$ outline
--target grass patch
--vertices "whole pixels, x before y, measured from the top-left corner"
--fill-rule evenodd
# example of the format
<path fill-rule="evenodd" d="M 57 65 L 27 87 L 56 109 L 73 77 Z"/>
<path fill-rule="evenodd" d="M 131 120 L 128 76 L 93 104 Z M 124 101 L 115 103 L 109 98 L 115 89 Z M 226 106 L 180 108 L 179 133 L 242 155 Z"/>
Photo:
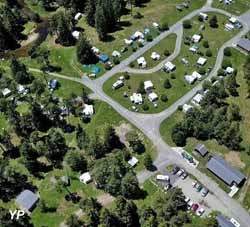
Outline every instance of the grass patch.
<path fill-rule="evenodd" d="M 212 6 L 216 8 L 220 8 L 229 12 L 233 14 L 240 15 L 250 9 L 250 4 L 249 0 L 238 0 L 233 3 L 229 5 L 223 4 L 225 3 L 218 1 L 220 0 L 216 0 L 215 2 L 214 0 Z"/>
<path fill-rule="evenodd" d="M 24 29 L 22 33 L 22 34 L 27 35 L 30 33 L 35 26 L 35 23 L 30 21 L 29 21 L 24 25 Z"/>

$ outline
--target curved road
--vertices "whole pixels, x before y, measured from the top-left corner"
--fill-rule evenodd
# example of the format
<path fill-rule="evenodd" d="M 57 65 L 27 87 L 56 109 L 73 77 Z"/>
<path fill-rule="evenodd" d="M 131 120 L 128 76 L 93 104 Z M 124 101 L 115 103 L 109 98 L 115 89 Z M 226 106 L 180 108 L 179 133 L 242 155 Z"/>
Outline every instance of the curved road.
<path fill-rule="evenodd" d="M 182 34 L 182 24 L 183 20 L 190 19 L 201 12 L 216 12 L 231 16 L 231 14 L 222 10 L 211 8 L 212 0 L 208 0 L 205 6 L 200 9 L 193 12 L 183 18 L 175 24 L 167 31 L 163 33 L 150 43 L 136 52 L 99 78 L 93 81 L 87 77 L 79 78 L 74 78 L 55 73 L 49 73 L 50 75 L 81 83 L 90 88 L 94 92 L 91 96 L 106 102 L 110 105 L 121 115 L 141 130 L 153 143 L 158 152 L 158 156 L 154 163 L 158 170 L 164 169 L 169 164 L 177 164 L 181 166 L 193 175 L 205 186 L 214 193 L 219 205 L 220 211 L 230 217 L 233 217 L 239 221 L 242 227 L 248 227 L 250 222 L 250 215 L 241 206 L 238 202 L 228 196 L 214 181 L 198 170 L 191 167 L 175 152 L 162 140 L 159 129 L 161 122 L 175 112 L 178 106 L 182 105 L 188 101 L 201 89 L 203 81 L 186 94 L 170 107 L 158 114 L 142 114 L 129 111 L 103 92 L 102 85 L 115 74 L 123 71 L 132 70 L 127 68 L 130 62 L 136 59 L 171 33 L 177 33 L 177 41 L 174 53 L 167 59 L 162 62 L 173 59 L 180 54 Z M 250 29 L 250 13 L 246 13 L 237 18 L 243 23 L 243 30 L 222 46 L 218 52 L 216 64 L 207 79 L 208 79 L 215 75 L 221 65 L 223 58 L 223 51 L 226 46 L 231 46 L 237 42 L 241 36 L 247 33 Z M 141 183 L 154 174 L 145 170 L 138 174 L 138 178 Z M 160 63 L 159 65 L 151 69 L 151 72 L 159 70 L 164 63 Z M 29 69 L 32 71 L 42 72 L 39 69 Z M 139 72 L 145 73 L 148 70 L 144 70 Z M 214 204 L 215 210 L 217 208 Z"/>

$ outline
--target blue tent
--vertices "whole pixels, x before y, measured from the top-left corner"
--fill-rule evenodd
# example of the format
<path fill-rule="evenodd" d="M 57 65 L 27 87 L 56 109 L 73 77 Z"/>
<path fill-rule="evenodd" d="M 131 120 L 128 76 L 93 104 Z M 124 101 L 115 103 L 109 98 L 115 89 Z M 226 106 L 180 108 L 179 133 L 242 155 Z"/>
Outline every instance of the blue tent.
<path fill-rule="evenodd" d="M 91 69 L 92 72 L 96 74 L 100 73 L 101 70 L 100 67 L 96 66 L 93 66 Z"/>
<path fill-rule="evenodd" d="M 49 83 L 49 87 L 54 90 L 55 89 L 57 88 L 59 84 L 57 80 L 53 79 L 54 80 L 50 80 Z"/>
<path fill-rule="evenodd" d="M 108 61 L 109 59 L 110 58 L 106 55 L 102 55 L 99 57 L 100 61 L 102 61 L 104 63 Z"/>

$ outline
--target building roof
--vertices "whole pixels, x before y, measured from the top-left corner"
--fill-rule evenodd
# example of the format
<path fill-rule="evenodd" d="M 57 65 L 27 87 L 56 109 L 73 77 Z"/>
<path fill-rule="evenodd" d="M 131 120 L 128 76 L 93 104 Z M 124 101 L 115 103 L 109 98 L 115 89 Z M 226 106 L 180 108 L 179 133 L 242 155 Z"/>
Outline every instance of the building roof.
<path fill-rule="evenodd" d="M 132 166 L 133 167 L 139 162 L 137 158 L 136 157 L 132 157 L 128 162 L 128 164 Z"/>
<path fill-rule="evenodd" d="M 89 117 L 93 115 L 94 113 L 94 109 L 93 105 L 84 104 L 83 113 L 84 115 Z"/>
<path fill-rule="evenodd" d="M 105 63 L 106 62 L 110 59 L 109 58 L 107 55 L 101 55 L 99 58 L 101 61 Z"/>
<path fill-rule="evenodd" d="M 197 64 L 202 65 L 204 65 L 206 62 L 208 60 L 202 57 L 199 57 L 198 62 L 197 60 Z"/>
<path fill-rule="evenodd" d="M 39 199 L 38 195 L 29 190 L 23 190 L 25 191 L 21 192 L 16 199 L 16 203 L 22 208 L 29 211 L 32 210 L 32 209 L 35 205 Z"/>
<path fill-rule="evenodd" d="M 152 82 L 153 81 L 147 80 L 149 81 L 144 81 L 144 88 L 145 90 L 153 88 L 154 86 Z"/>
<path fill-rule="evenodd" d="M 184 104 L 182 107 L 184 113 L 185 113 L 189 110 L 193 108 L 194 107 L 188 104 Z"/>
<path fill-rule="evenodd" d="M 208 152 L 208 150 L 204 144 L 197 144 L 195 148 L 195 152 L 196 150 L 199 154 L 200 153 L 201 156 L 205 156 Z"/>
<path fill-rule="evenodd" d="M 79 181 L 85 184 L 89 183 L 92 179 L 90 173 L 88 172 L 83 173 L 79 178 L 81 180 Z"/>
<path fill-rule="evenodd" d="M 158 95 L 156 93 L 152 92 L 148 95 L 148 99 L 152 102 L 158 99 Z"/>
<path fill-rule="evenodd" d="M 171 71 L 175 69 L 176 67 L 172 62 L 168 62 L 165 64 L 165 68 Z"/>
<path fill-rule="evenodd" d="M 198 93 L 199 94 L 196 94 L 193 98 L 191 102 L 196 105 L 199 105 L 200 104 L 204 97 L 202 94 Z"/>
<path fill-rule="evenodd" d="M 231 222 L 222 215 L 218 215 L 216 218 L 216 219 L 218 223 L 219 227 L 235 227 Z"/>
<path fill-rule="evenodd" d="M 133 93 L 132 97 L 131 95 L 130 98 L 131 102 L 134 102 L 136 104 L 142 104 L 143 103 L 143 99 L 141 94 L 139 93 Z"/>
<path fill-rule="evenodd" d="M 206 166 L 207 168 L 229 185 L 232 185 L 234 182 L 240 185 L 245 178 L 245 177 L 242 173 L 229 164 L 229 163 L 219 156 L 218 155 L 214 155 L 208 162 Z"/>
<path fill-rule="evenodd" d="M 192 37 L 192 41 L 195 41 L 193 42 L 198 43 L 200 41 L 202 37 L 200 35 L 194 34 Z"/>
<path fill-rule="evenodd" d="M 243 49 L 249 52 L 250 52 L 250 40 L 245 38 L 244 38 L 240 39 L 240 40 L 237 45 L 238 46 Z"/>

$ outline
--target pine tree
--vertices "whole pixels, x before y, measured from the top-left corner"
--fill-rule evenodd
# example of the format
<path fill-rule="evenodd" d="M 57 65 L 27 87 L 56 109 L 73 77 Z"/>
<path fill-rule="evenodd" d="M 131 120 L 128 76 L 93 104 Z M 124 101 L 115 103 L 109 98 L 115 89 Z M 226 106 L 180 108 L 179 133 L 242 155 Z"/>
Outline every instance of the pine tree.
<path fill-rule="evenodd" d="M 107 38 L 108 26 L 108 18 L 104 11 L 104 3 L 100 0 L 99 0 L 97 4 L 97 6 L 95 16 L 95 26 L 100 40 L 105 40 Z"/>
<path fill-rule="evenodd" d="M 95 20 L 96 4 L 96 0 L 87 0 L 85 9 L 86 19 L 87 23 L 91 26 L 95 26 Z"/>

